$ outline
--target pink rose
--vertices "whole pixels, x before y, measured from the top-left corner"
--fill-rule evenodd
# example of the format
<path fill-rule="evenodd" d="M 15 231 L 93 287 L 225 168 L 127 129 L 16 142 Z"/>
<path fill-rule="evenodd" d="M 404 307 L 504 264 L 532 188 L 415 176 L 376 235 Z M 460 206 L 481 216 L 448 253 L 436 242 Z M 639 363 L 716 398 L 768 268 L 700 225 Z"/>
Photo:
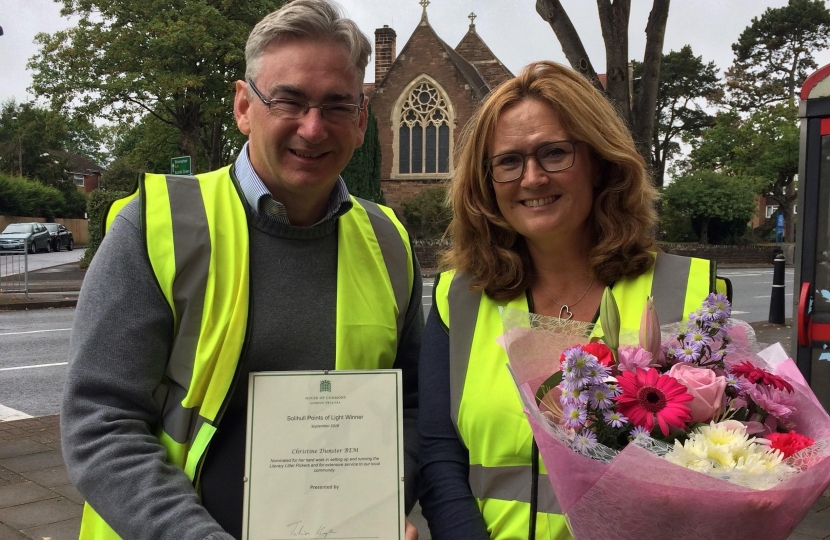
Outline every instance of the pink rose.
<path fill-rule="evenodd" d="M 678 363 L 669 370 L 668 374 L 685 386 L 694 399 L 688 404 L 690 408 L 693 422 L 708 422 L 722 410 L 725 390 L 727 382 L 725 376 L 719 376 L 712 370 L 685 363 Z"/>

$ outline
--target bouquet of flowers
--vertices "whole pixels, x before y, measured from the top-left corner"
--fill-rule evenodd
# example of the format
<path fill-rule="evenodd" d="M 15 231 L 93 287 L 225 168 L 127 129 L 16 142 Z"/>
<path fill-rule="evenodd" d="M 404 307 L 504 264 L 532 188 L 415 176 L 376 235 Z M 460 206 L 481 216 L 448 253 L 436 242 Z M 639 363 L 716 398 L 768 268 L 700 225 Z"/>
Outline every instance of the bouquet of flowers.
<path fill-rule="evenodd" d="M 748 324 L 730 319 L 730 304 L 723 295 L 713 294 L 683 323 L 660 327 L 651 299 L 647 302 L 639 331 L 619 329 L 619 315 L 610 290 L 606 289 L 600 309 L 600 322 L 597 326 L 503 309 L 505 332 L 501 339 L 541 455 L 561 507 L 576 540 L 605 538 L 634 539 L 786 539 L 830 483 L 830 419 L 780 344 L 764 349 L 754 341 L 754 332 Z"/>

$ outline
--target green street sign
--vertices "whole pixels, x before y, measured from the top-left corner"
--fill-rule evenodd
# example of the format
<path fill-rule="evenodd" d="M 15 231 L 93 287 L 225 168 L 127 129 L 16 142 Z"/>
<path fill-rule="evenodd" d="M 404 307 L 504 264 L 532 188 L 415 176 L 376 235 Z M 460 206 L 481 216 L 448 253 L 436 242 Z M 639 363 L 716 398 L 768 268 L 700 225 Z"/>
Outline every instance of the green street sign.
<path fill-rule="evenodd" d="M 192 175 L 191 162 L 191 156 L 181 156 L 177 157 L 171 158 L 171 174 L 176 175 Z"/>

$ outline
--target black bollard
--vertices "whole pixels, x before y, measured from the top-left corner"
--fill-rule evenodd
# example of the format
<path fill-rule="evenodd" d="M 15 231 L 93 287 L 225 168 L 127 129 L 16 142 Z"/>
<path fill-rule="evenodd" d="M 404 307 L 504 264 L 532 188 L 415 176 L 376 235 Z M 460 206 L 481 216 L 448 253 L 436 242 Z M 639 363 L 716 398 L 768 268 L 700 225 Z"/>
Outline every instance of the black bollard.
<path fill-rule="evenodd" d="M 774 271 L 768 322 L 771 324 L 776 324 L 783 325 L 785 321 L 785 258 L 783 254 L 777 254 L 774 259 Z"/>

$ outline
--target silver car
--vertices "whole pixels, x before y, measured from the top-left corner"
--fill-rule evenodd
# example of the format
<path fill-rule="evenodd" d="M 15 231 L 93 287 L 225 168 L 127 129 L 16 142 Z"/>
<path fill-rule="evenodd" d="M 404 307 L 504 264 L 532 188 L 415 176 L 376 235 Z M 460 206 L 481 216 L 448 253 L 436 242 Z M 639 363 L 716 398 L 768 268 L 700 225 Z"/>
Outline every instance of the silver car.
<path fill-rule="evenodd" d="M 39 223 L 14 223 L 7 226 L 0 235 L 0 251 L 22 251 L 27 250 L 33 254 L 40 250 L 48 252 L 52 252 L 52 243 L 50 234 L 43 224 Z"/>

